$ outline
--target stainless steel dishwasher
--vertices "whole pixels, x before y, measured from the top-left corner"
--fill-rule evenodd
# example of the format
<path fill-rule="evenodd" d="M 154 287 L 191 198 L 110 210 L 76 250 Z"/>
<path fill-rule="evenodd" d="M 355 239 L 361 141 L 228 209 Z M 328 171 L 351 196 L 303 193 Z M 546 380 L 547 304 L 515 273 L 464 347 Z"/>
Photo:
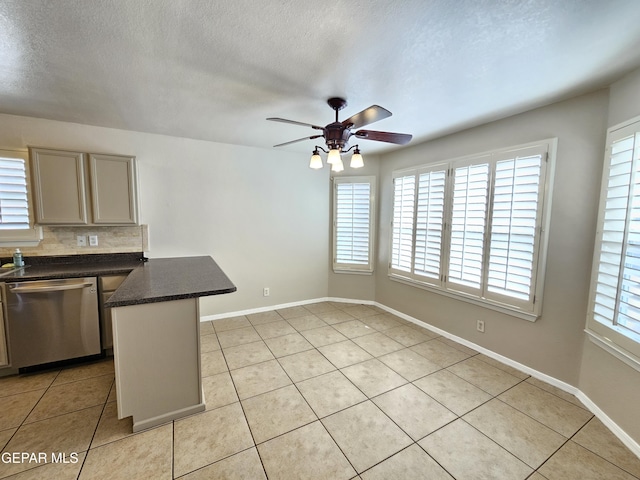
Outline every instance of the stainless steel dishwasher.
<path fill-rule="evenodd" d="M 2 285 L 6 306 L 9 341 L 9 360 L 13 369 L 87 356 L 101 353 L 96 277 L 80 278 L 43 280 L 8 283 Z"/>

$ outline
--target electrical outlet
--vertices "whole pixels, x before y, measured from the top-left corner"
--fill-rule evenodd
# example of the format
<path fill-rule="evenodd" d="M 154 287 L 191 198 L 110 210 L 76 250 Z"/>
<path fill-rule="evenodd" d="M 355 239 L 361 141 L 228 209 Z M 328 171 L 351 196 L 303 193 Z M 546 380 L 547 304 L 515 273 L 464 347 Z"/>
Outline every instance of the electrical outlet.
<path fill-rule="evenodd" d="M 270 295 L 270 291 L 269 287 L 265 287 L 263 290 L 263 295 L 264 297 L 268 297 Z"/>
<path fill-rule="evenodd" d="M 485 322 L 482 320 L 477 320 L 477 330 L 482 333 L 486 332 L 485 331 Z"/>
<path fill-rule="evenodd" d="M 82 235 L 78 235 L 77 238 L 77 246 L 80 247 L 86 247 L 87 245 L 87 241 L 86 236 Z"/>
<path fill-rule="evenodd" d="M 89 235 L 89 246 L 96 247 L 94 246 L 98 246 L 98 236 L 96 235 Z"/>

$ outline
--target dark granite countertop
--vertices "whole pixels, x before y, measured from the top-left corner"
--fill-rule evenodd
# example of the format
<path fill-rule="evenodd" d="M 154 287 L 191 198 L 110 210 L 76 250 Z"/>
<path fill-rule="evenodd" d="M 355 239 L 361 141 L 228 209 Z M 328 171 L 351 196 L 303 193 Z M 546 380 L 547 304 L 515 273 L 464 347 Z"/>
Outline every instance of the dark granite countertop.
<path fill-rule="evenodd" d="M 151 259 L 131 272 L 127 278 L 105 304 L 106 308 L 200 297 L 205 296 L 231 293 L 236 291 L 236 287 L 211 257 L 205 256 L 185 257 Z"/>
<path fill-rule="evenodd" d="M 145 262 L 141 254 L 107 254 L 103 255 L 84 255 L 27 259 L 27 267 L 0 272 L 0 282 L 32 281 L 48 279 L 128 274 L 127 278 L 104 305 L 108 307 L 123 306 L 174 300 L 235 292 L 236 288 L 212 258 L 207 256 L 151 259 Z"/>
<path fill-rule="evenodd" d="M 54 264 L 28 265 L 22 268 L 8 270 L 5 274 L 0 270 L 0 282 L 9 282 L 67 278 L 80 277 L 87 277 L 108 275 L 127 274 L 142 264 L 141 260 L 130 261 L 130 260 L 95 263 Z"/>

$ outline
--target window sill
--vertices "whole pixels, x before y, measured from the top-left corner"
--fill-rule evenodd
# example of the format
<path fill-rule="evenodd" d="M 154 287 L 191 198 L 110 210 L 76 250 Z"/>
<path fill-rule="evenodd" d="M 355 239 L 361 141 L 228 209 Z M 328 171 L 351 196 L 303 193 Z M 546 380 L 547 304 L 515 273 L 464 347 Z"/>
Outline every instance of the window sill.
<path fill-rule="evenodd" d="M 349 274 L 362 275 L 366 275 L 370 276 L 373 274 L 373 270 L 359 270 L 343 268 L 335 268 L 334 266 L 333 271 L 336 274 Z"/>
<path fill-rule="evenodd" d="M 43 227 L 37 226 L 27 230 L 0 230 L 0 247 L 34 247 L 38 246 L 43 237 L 42 228 Z"/>
<path fill-rule="evenodd" d="M 640 359 L 620 347 L 609 339 L 588 329 L 583 330 L 588 336 L 591 342 L 603 349 L 635 370 L 640 372 Z"/>
<path fill-rule="evenodd" d="M 511 307 L 486 300 L 468 296 L 462 293 L 454 292 L 433 287 L 396 274 L 388 274 L 389 278 L 393 281 L 426 290 L 430 292 L 456 299 L 511 316 L 531 322 L 535 322 L 539 318 L 539 314 L 524 311 Z"/>

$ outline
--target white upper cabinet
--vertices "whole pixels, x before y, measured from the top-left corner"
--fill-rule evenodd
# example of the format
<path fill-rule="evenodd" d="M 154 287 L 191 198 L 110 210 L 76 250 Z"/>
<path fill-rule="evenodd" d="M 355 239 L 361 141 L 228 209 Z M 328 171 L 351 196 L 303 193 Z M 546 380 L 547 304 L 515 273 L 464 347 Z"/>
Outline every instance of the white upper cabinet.
<path fill-rule="evenodd" d="M 31 169 L 35 216 L 36 224 L 57 225 L 83 225 L 89 223 L 87 215 L 86 201 L 85 158 L 84 153 L 41 149 L 30 149 L 31 157 Z"/>
<path fill-rule="evenodd" d="M 91 198 L 93 223 L 110 225 L 117 224 L 137 224 L 136 191 L 135 157 L 97 154 L 89 154 L 89 170 L 91 181 Z"/>
<path fill-rule="evenodd" d="M 37 148 L 30 148 L 32 182 L 35 216 L 35 223 L 43 225 L 132 225 L 138 223 L 135 157 L 115 155 L 92 154 Z"/>

